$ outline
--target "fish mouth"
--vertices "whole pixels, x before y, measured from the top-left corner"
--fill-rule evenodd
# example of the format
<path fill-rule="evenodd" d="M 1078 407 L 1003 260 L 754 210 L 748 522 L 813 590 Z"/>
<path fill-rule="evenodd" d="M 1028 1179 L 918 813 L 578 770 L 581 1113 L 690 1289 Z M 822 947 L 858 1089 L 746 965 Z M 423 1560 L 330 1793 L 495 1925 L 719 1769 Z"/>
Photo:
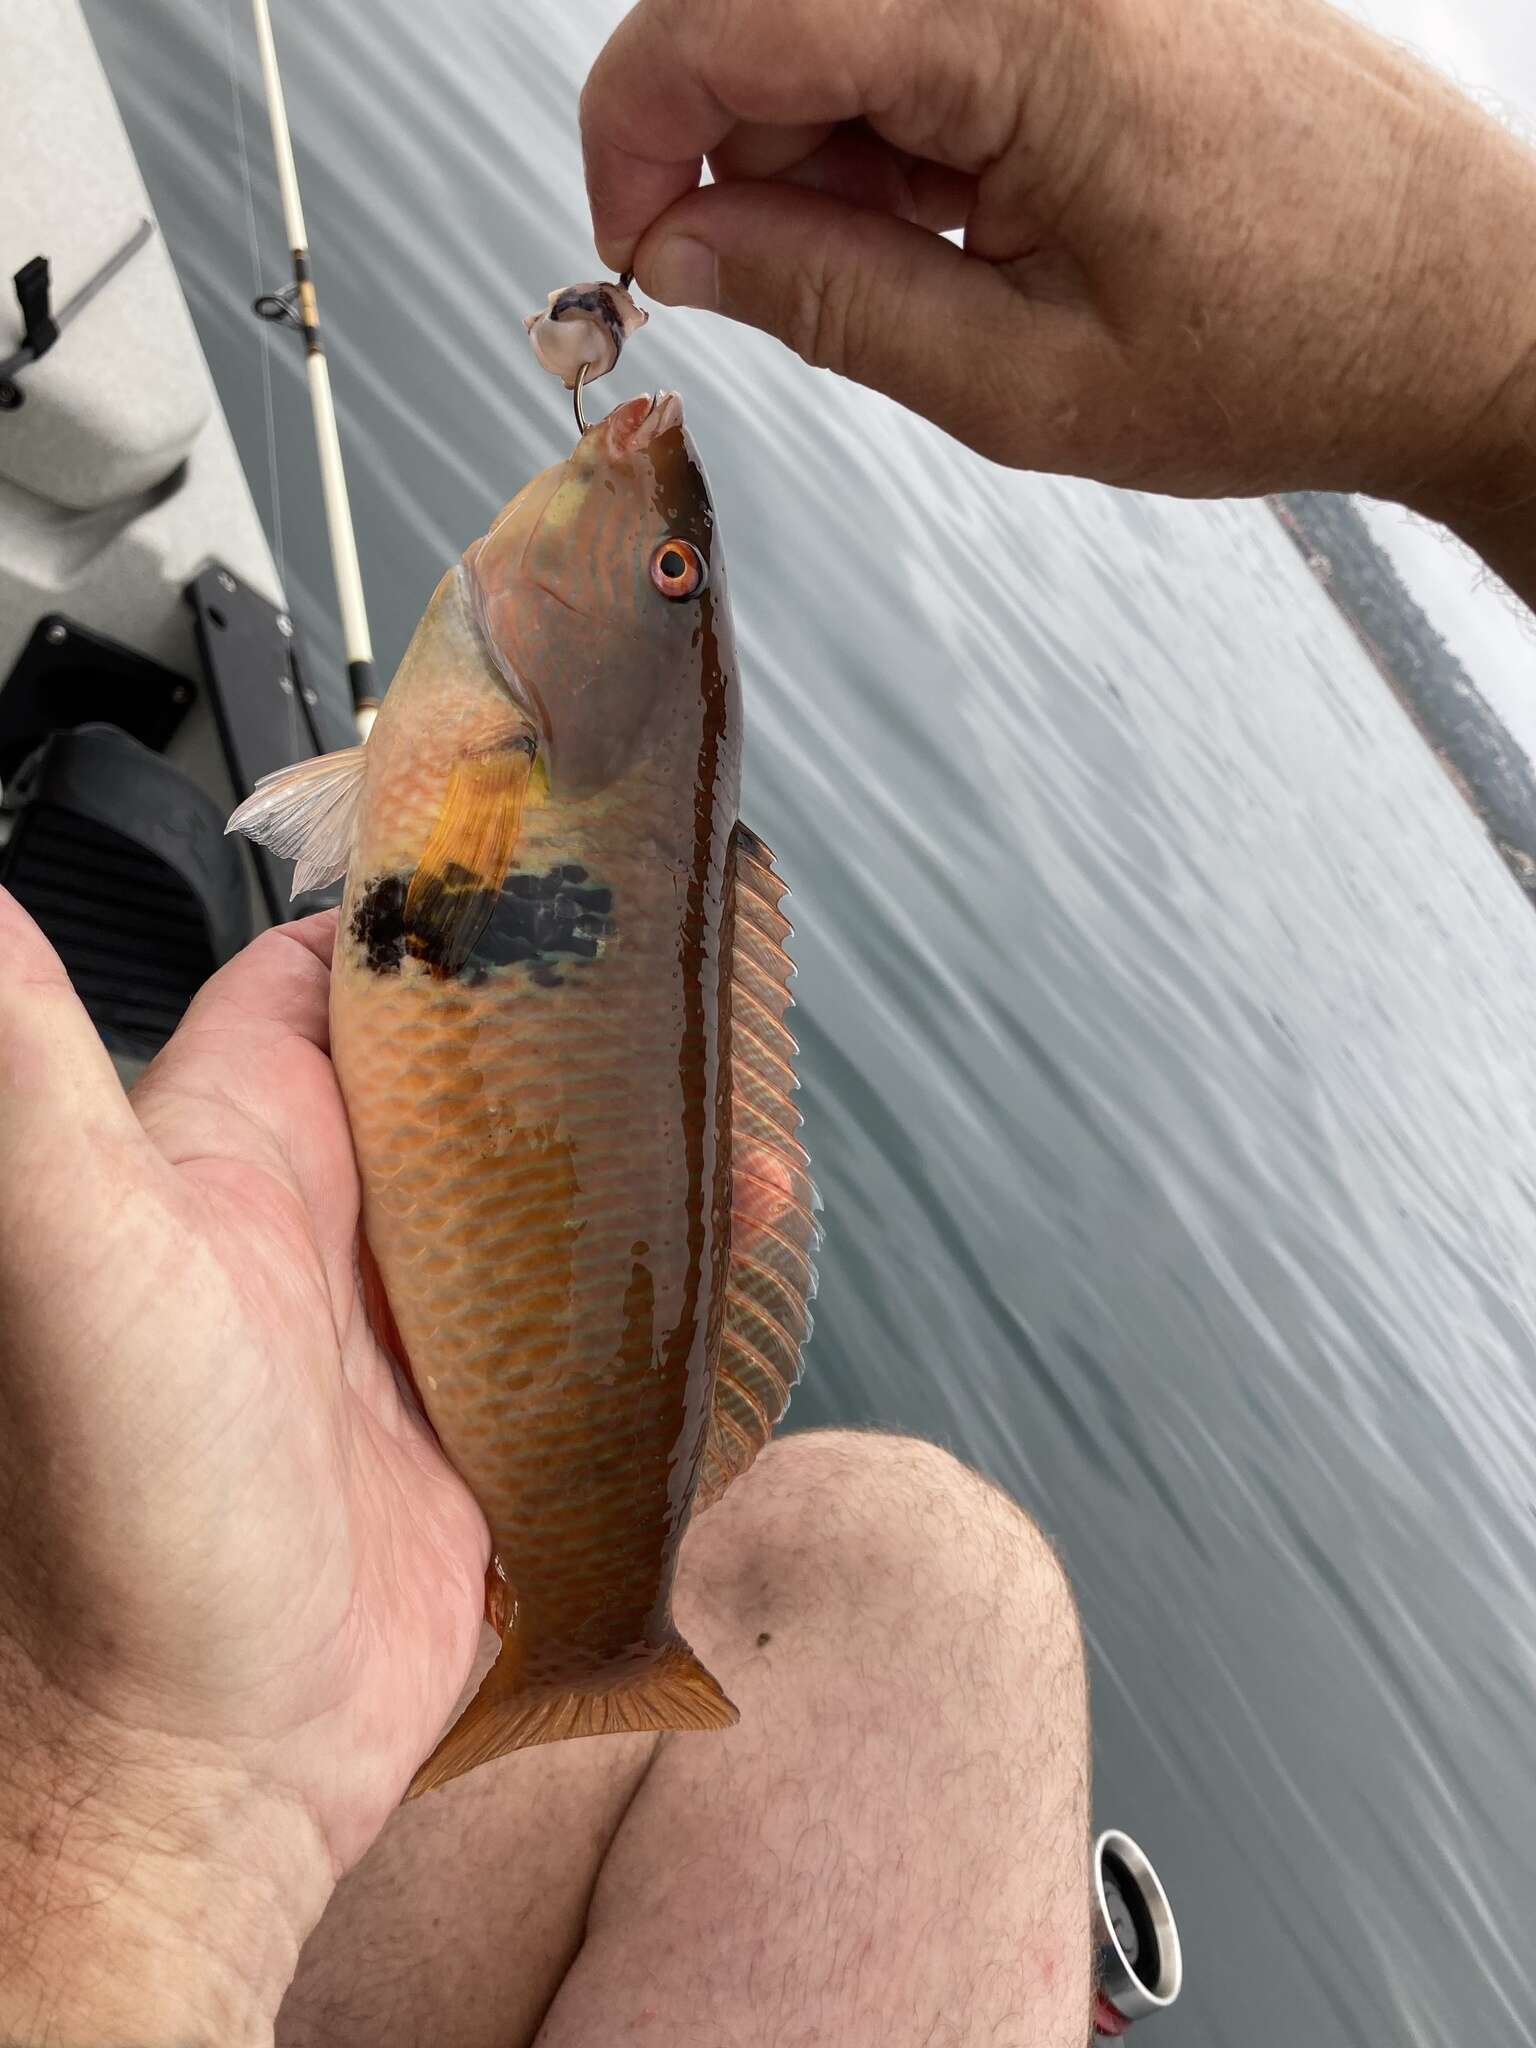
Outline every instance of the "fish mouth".
<path fill-rule="evenodd" d="M 674 391 L 660 390 L 649 396 L 642 395 L 621 404 L 600 423 L 607 435 L 612 452 L 616 456 L 646 450 L 666 432 L 684 425 L 684 409 L 680 394 Z"/>

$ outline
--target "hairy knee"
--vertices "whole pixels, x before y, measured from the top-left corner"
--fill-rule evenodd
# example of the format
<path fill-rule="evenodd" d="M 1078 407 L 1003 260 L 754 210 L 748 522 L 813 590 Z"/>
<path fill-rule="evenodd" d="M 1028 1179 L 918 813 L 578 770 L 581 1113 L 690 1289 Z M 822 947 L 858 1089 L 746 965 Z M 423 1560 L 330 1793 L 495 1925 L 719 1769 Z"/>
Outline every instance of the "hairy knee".
<path fill-rule="evenodd" d="M 1035 1523 L 1001 1491 L 940 1447 L 900 1436 L 820 1430 L 777 1441 L 695 1530 L 684 1558 L 695 1589 L 722 1620 L 771 1640 L 778 1629 L 861 1642 L 899 1630 L 908 1652 L 995 1669 L 1042 1661 L 1080 1687 L 1082 1652 L 1072 1593 L 1055 1552 Z"/>
<path fill-rule="evenodd" d="M 1021 2040 L 1085 2039 L 1088 1995 L 1088 1736 L 1082 1651 L 1071 1594 L 1049 1541 L 1005 1495 L 939 1448 L 896 1437 L 826 1431 L 779 1441 L 688 1533 L 678 1587 L 678 1621 L 741 1708 L 741 1726 L 716 1751 L 730 1840 L 709 1845 L 722 1870 L 774 1873 L 753 1926 L 796 1925 L 795 1951 L 866 1957 L 881 1942 L 883 1992 L 926 2040 L 949 2039 L 937 2017 L 959 2011 L 952 1988 L 964 1949 L 965 2014 L 1017 2014 Z M 677 1747 L 662 1758 L 696 1786 L 701 1764 Z M 867 2037 L 904 2029 L 882 2010 Z M 867 2006 L 872 1986 L 861 1976 L 853 1996 Z M 739 1908 L 739 1887 L 717 1884 Z M 805 1901 L 799 1924 L 785 1901 Z M 1008 2020 L 983 2029 L 1001 2040 Z"/>

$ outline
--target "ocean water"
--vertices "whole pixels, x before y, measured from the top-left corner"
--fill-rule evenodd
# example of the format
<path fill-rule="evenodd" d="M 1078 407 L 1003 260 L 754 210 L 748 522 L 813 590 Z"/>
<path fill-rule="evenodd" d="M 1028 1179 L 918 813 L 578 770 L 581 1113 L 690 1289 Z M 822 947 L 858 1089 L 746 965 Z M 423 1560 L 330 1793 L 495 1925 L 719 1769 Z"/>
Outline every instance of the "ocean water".
<path fill-rule="evenodd" d="M 745 809 L 794 887 L 806 1125 L 828 1211 L 818 1326 L 794 1423 L 873 1422 L 940 1439 L 1008 1488 L 1057 1540 L 1077 1588 L 1093 1652 L 1096 1816 L 1141 1838 L 1173 1892 L 1186 1945 L 1187 1992 L 1149 2044 L 1454 2044 L 1531 2039 L 1536 1790 L 1528 1736 L 1536 1674 L 1536 921 L 1476 825 L 1262 506 L 1184 504 L 994 470 L 882 400 L 806 368 L 759 336 L 660 311 L 593 405 L 650 384 L 681 386 L 711 474 L 729 555 L 749 714 Z M 287 0 L 277 22 L 380 665 L 392 667 L 439 572 L 519 483 L 569 443 L 566 398 L 530 361 L 519 316 L 593 267 L 573 129 L 579 81 L 617 11 L 605 2 L 304 8 Z M 254 321 L 248 301 L 288 272 L 243 0 L 90 0 L 89 8 L 316 664 L 339 658 L 297 341 Z"/>

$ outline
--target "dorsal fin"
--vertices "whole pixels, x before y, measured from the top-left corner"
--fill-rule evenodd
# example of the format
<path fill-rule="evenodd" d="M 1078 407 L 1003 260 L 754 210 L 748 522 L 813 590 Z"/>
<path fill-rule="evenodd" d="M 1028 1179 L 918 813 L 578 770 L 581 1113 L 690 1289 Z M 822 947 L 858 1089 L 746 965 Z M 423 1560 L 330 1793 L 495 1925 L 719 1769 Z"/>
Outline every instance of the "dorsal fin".
<path fill-rule="evenodd" d="M 786 891 L 764 842 L 738 822 L 732 840 L 731 1076 L 732 1090 L 732 1205 L 726 1299 L 713 1410 L 694 1504 L 706 1508 L 753 1461 L 781 1417 L 800 1374 L 800 1353 L 812 1330 L 809 1304 L 816 1286 L 814 1255 L 820 1241 L 808 1156 L 794 1135 L 802 1119 L 793 1104 L 795 1042 L 782 1020 L 792 1001 L 787 984 L 794 968 L 781 943 L 791 932 L 780 906 Z"/>
<path fill-rule="evenodd" d="M 361 745 L 317 757 L 305 759 L 261 778 L 252 794 L 236 808 L 226 827 L 226 833 L 240 831 L 281 858 L 296 861 L 291 897 L 322 887 L 344 875 L 349 862 L 366 762 L 366 748 Z"/>

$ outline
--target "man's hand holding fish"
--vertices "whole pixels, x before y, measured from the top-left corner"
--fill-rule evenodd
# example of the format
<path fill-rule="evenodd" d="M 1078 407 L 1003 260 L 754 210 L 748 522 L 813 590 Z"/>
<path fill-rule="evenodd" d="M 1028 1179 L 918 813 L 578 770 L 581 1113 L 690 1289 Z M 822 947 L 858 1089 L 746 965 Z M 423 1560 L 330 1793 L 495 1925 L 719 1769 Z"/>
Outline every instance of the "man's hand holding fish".
<path fill-rule="evenodd" d="M 129 1101 L 57 958 L 14 900 L 0 892 L 0 1128 L 13 1170 L 0 1180 L 0 1480 L 8 1510 L 0 1558 L 0 1953 L 0 2040 L 46 2038 L 74 2043 L 260 2039 L 334 1883 L 376 1836 L 453 1705 L 475 1642 L 488 1544 L 481 1516 L 401 1390 L 365 1312 L 357 1271 L 358 1182 L 346 1117 L 327 1054 L 331 917 L 268 933 L 213 979 Z"/>

